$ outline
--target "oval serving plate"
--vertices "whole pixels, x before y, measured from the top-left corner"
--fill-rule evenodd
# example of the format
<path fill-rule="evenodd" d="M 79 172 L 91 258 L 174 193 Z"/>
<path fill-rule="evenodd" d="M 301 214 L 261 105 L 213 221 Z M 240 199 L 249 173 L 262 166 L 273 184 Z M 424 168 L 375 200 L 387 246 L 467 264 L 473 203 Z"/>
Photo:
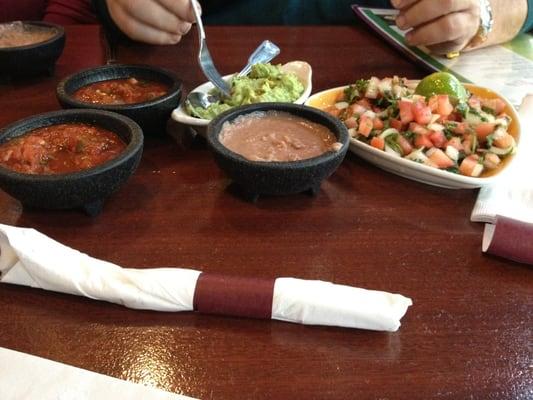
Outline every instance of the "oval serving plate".
<path fill-rule="evenodd" d="M 505 160 L 505 164 L 492 175 L 481 177 L 470 177 L 442 170 L 425 165 L 384 152 L 351 137 L 350 142 L 350 150 L 367 161 L 387 171 L 406 178 L 434 186 L 453 189 L 473 189 L 491 184 L 502 175 L 515 155 L 509 157 Z M 511 103 L 504 97 L 488 89 L 470 84 L 464 84 L 468 90 L 479 97 L 488 98 L 501 98 L 506 104 L 505 112 L 513 119 L 508 132 L 515 138 L 517 151 L 520 151 L 520 143 L 519 139 L 521 131 L 519 117 Z M 305 104 L 316 108 L 323 109 L 335 103 L 338 94 L 344 90 L 348 85 L 318 92 L 307 99 Z"/>
<path fill-rule="evenodd" d="M 312 68 L 307 62 L 301 61 L 293 61 L 285 64 L 281 67 L 284 72 L 291 72 L 295 74 L 304 86 L 304 91 L 300 97 L 293 103 L 298 104 L 303 104 L 308 98 L 312 90 Z M 194 129 L 198 133 L 205 137 L 208 123 L 209 124 L 210 120 L 193 117 L 187 113 L 183 101 L 179 107 L 174 110 L 171 115 L 172 119 L 180 123 L 188 126 Z M 211 82 L 206 82 L 191 91 L 206 93 L 212 90 L 214 87 Z M 225 80 L 230 78 L 236 74 L 224 75 Z"/>

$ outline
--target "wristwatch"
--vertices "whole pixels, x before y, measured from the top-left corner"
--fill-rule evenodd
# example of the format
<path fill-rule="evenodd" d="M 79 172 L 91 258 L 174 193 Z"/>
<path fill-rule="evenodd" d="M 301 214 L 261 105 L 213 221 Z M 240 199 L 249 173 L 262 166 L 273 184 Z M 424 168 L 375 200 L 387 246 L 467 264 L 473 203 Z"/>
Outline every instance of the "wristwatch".
<path fill-rule="evenodd" d="M 465 48 L 469 48 L 468 49 L 477 47 L 487 40 L 489 34 L 492 30 L 494 23 L 493 15 L 491 5 L 489 0 L 479 0 L 480 6 L 480 24 L 477 32 L 467 45 Z"/>
<path fill-rule="evenodd" d="M 492 8 L 489 0 L 479 0 L 480 10 L 480 21 L 478 29 L 476 33 L 472 39 L 468 42 L 464 49 L 471 49 L 477 47 L 487 40 L 489 34 L 492 30 L 494 23 Z M 460 55 L 460 51 L 454 51 L 446 54 L 446 58 L 452 59 L 457 57 Z"/>

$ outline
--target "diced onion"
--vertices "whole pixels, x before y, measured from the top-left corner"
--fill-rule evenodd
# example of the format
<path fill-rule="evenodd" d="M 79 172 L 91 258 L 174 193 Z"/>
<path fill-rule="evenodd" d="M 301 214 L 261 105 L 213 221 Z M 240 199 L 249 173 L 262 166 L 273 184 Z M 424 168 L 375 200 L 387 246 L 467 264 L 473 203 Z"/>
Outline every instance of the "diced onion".
<path fill-rule="evenodd" d="M 342 102 L 335 103 L 335 107 L 339 110 L 341 110 L 345 109 L 349 107 L 349 103 L 347 102 L 342 101 Z"/>
<path fill-rule="evenodd" d="M 423 153 L 423 148 L 421 148 L 415 150 L 405 157 L 407 159 L 414 161 L 426 163 L 428 161 L 428 157 Z"/>
<path fill-rule="evenodd" d="M 387 137 L 393 134 L 397 134 L 399 133 L 397 129 L 393 128 L 387 128 L 389 129 L 385 129 L 379 136 L 379 138 L 385 139 Z"/>
<path fill-rule="evenodd" d="M 452 160 L 456 162 L 458 162 L 457 161 L 459 157 L 459 152 L 455 147 L 448 145 L 446 148 L 445 152 L 448 157 Z"/>
<path fill-rule="evenodd" d="M 441 116 L 440 114 L 432 114 L 431 118 L 430 123 L 431 124 L 435 123 Z"/>
<path fill-rule="evenodd" d="M 483 171 L 484 168 L 483 165 L 478 163 L 474 167 L 471 174 L 472 177 L 476 177 L 480 176 Z"/>
<path fill-rule="evenodd" d="M 376 113 L 372 112 L 374 111 L 369 110 L 365 111 L 362 115 L 363 116 L 370 117 L 368 118 L 374 119 L 376 117 Z"/>
<path fill-rule="evenodd" d="M 400 154 L 393 149 L 389 146 L 386 143 L 385 146 L 384 151 L 387 153 L 391 154 L 395 156 L 401 157 L 401 154 Z"/>
<path fill-rule="evenodd" d="M 442 125 L 437 123 L 429 123 L 431 124 L 427 125 L 427 128 L 433 131 L 442 131 L 446 128 Z"/>
<path fill-rule="evenodd" d="M 430 156 L 438 150 L 438 149 L 434 147 L 431 148 L 426 151 L 426 155 L 429 157 L 432 157 Z"/>

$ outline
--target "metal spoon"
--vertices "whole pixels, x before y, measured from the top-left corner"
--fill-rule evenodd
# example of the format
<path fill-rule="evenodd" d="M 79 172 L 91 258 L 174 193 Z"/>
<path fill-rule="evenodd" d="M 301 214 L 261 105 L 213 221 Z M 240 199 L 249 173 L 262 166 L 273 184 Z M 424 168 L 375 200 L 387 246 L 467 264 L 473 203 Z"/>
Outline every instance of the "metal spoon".
<path fill-rule="evenodd" d="M 265 63 L 276 57 L 280 52 L 279 47 L 270 41 L 265 39 L 249 57 L 247 65 L 237 74 L 237 77 L 241 77 L 247 75 L 250 71 L 253 65 L 259 63 Z M 193 107 L 207 108 L 212 104 L 220 100 L 220 94 L 217 93 L 213 94 L 198 92 L 190 92 L 186 100 Z"/>

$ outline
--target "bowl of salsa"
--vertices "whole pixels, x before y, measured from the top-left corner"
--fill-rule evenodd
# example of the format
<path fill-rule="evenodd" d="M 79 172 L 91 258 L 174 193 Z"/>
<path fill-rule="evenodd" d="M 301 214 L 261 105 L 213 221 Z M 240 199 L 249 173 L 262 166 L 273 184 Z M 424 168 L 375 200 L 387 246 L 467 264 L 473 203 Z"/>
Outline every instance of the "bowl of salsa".
<path fill-rule="evenodd" d="M 215 161 L 238 186 L 247 199 L 254 201 L 261 195 L 286 195 L 304 192 L 315 194 L 319 191 L 322 181 L 332 175 L 344 158 L 348 150 L 349 140 L 347 128 L 335 118 L 322 111 L 306 106 L 288 103 L 274 103 L 270 102 L 237 107 L 225 112 L 214 119 L 208 126 L 207 139 L 215 157 Z"/>
<path fill-rule="evenodd" d="M 24 206 L 48 209 L 70 209 L 81 208 L 91 215 L 96 215 L 102 208 L 104 202 L 110 195 L 121 187 L 133 173 L 139 164 L 143 147 L 143 136 L 141 128 L 131 119 L 115 113 L 97 110 L 64 110 L 37 115 L 14 123 L 0 130 L 0 188 L 21 202 Z"/>
<path fill-rule="evenodd" d="M 141 126 L 146 134 L 164 133 L 167 121 L 172 111 L 180 103 L 182 82 L 172 73 L 160 68 L 144 65 L 126 65 L 114 64 L 88 69 L 77 73 L 62 80 L 57 86 L 56 95 L 63 108 L 85 108 L 98 109 L 116 112 L 131 118 Z"/>
<path fill-rule="evenodd" d="M 62 53 L 65 43 L 65 32 L 62 26 L 46 22 L 36 21 L 15 21 L 0 24 L 0 75 L 9 76 L 17 76 L 34 75 L 42 73 L 51 74 L 57 60 Z"/>

